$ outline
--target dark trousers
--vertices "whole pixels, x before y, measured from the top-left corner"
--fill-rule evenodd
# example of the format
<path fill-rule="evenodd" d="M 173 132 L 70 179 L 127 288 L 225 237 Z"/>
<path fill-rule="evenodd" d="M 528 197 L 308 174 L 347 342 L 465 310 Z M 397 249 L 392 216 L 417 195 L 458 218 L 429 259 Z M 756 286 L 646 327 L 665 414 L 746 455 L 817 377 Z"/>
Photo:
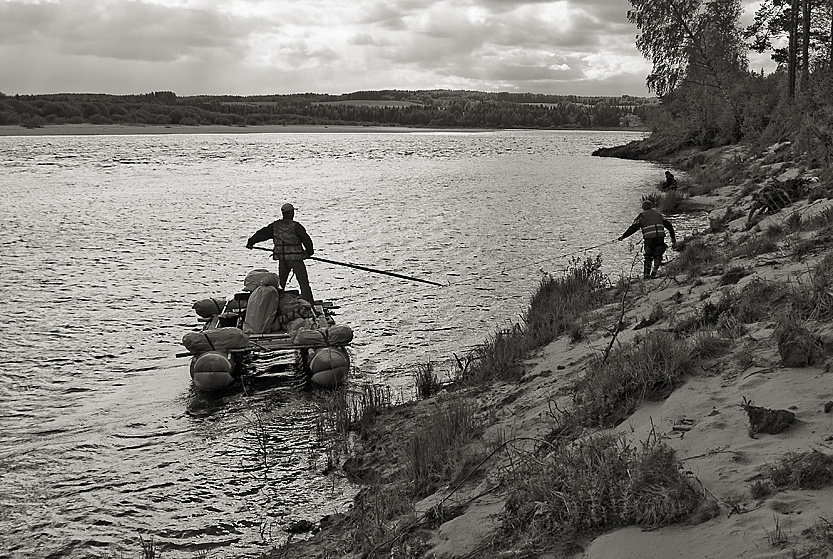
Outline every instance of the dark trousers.
<path fill-rule="evenodd" d="M 662 264 L 662 259 L 667 247 L 664 241 L 664 237 L 652 237 L 650 238 L 644 238 L 644 265 L 643 276 L 647 278 L 656 273 Z M 653 272 L 652 270 L 653 263 Z"/>
<path fill-rule="evenodd" d="M 290 271 L 294 273 L 300 287 L 301 297 L 311 304 L 315 303 L 309 282 L 308 274 L 303 260 L 286 260 L 280 259 L 278 262 L 278 270 L 279 282 L 281 289 L 284 289 L 289 277 Z"/>

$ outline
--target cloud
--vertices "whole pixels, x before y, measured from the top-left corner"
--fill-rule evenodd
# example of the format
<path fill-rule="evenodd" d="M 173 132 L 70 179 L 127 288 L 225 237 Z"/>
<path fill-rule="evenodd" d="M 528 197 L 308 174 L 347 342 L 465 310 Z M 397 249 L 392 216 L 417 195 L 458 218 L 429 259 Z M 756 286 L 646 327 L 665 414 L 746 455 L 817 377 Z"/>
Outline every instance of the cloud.
<path fill-rule="evenodd" d="M 585 89 L 597 81 L 601 94 L 645 94 L 644 78 L 649 68 L 633 47 L 636 29 L 626 22 L 627 0 L 372 0 L 356 2 L 340 0 L 109 0 L 103 1 L 69 0 L 38 2 L 0 0 L 0 63 L 4 69 L 4 92 L 95 91 L 122 93 L 167 89 L 183 95 L 233 93 L 242 95 L 310 91 L 337 93 L 361 89 L 458 87 L 487 90 L 539 91 L 573 93 L 571 81 Z M 629 91 L 607 91 L 610 84 L 629 84 Z M 18 61 L 22 52 L 33 62 L 27 66 Z M 55 72 L 51 78 L 43 69 Z"/>

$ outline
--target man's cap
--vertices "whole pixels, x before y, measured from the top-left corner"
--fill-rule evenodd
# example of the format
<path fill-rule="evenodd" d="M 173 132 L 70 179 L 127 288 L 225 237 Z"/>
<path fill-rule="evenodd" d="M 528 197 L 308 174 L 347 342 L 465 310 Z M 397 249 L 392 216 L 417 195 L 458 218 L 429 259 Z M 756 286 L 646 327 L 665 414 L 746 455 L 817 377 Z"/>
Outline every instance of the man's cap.
<path fill-rule="evenodd" d="M 281 206 L 281 212 L 284 213 L 294 212 L 295 209 L 293 205 L 289 203 L 286 203 Z"/>
<path fill-rule="evenodd" d="M 652 205 L 650 201 L 646 200 L 642 202 L 642 209 L 645 210 L 651 209 Z"/>

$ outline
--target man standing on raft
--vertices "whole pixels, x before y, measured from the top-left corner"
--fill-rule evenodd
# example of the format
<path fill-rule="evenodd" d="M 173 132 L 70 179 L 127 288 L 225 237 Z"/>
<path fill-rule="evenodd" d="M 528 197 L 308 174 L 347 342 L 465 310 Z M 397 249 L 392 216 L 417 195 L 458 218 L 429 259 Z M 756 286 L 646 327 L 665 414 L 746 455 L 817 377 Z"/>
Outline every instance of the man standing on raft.
<path fill-rule="evenodd" d="M 301 290 L 301 297 L 313 305 L 314 302 L 307 271 L 303 260 L 314 253 L 313 242 L 303 226 L 294 220 L 295 209 L 291 203 L 285 203 L 281 208 L 282 218 L 262 228 L 248 239 L 246 249 L 252 249 L 254 244 L 272 239 L 274 243 L 273 259 L 278 261 L 278 273 L 280 289 L 284 288 L 287 282 L 290 271 L 294 272 Z"/>
<path fill-rule="evenodd" d="M 664 229 L 668 229 L 671 238 L 672 246 L 676 244 L 675 232 L 671 223 L 657 210 L 652 208 L 651 202 L 646 200 L 642 204 L 643 211 L 637 216 L 633 223 L 617 240 L 621 241 L 641 229 L 644 242 L 644 270 L 643 275 L 644 279 L 655 278 L 659 268 L 662 264 L 662 258 L 667 246 L 664 241 L 665 234 Z"/>

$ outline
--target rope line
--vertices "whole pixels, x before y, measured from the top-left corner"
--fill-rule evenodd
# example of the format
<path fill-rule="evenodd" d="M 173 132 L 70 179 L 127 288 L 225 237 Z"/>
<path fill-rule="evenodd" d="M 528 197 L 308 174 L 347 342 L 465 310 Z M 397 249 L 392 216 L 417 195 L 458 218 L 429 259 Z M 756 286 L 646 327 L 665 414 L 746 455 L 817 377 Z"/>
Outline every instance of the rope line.
<path fill-rule="evenodd" d="M 619 238 L 613 238 L 593 246 L 580 248 L 556 255 L 548 257 L 518 266 L 514 269 L 521 270 L 540 266 L 545 263 L 550 262 L 569 256 L 580 253 L 585 253 L 592 250 L 617 242 Z M 449 282 L 448 286 L 458 285 L 480 280 L 483 278 L 466 278 L 453 282 Z M 558 271 L 566 270 L 568 268 L 565 267 L 555 270 Z"/>

